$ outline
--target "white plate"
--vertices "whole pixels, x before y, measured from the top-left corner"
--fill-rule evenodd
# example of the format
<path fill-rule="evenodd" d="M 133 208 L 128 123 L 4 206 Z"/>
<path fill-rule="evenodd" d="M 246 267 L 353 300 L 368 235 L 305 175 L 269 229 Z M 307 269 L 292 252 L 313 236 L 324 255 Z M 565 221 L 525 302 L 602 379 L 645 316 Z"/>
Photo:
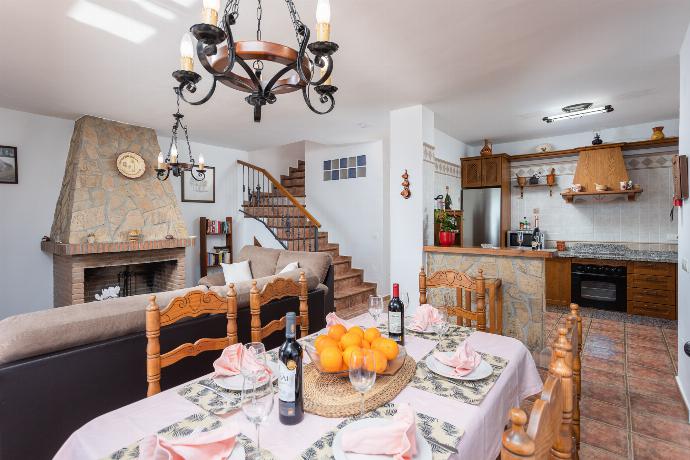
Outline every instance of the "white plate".
<path fill-rule="evenodd" d="M 465 380 L 469 381 L 480 380 L 488 377 L 492 374 L 493 369 L 489 363 L 482 359 L 479 365 L 470 373 L 464 376 L 458 376 L 454 375 L 453 368 L 441 363 L 431 354 L 426 358 L 425 362 L 431 371 L 447 378 L 458 380 Z M 447 355 L 452 355 L 454 352 L 443 352 Z"/>
<path fill-rule="evenodd" d="M 373 455 L 350 453 L 345 453 L 342 449 L 342 437 L 343 433 L 352 430 L 376 426 L 379 427 L 386 423 L 390 423 L 391 419 L 370 418 L 354 421 L 337 432 L 334 438 L 332 446 L 332 452 L 335 460 L 388 460 L 393 458 L 393 456 L 383 455 Z M 432 451 L 430 445 L 417 430 L 416 436 L 417 454 L 412 458 L 415 460 L 428 460 L 432 459 Z"/>
<path fill-rule="evenodd" d="M 237 374 L 239 375 L 229 376 L 217 377 L 213 379 L 216 384 L 221 387 L 233 391 L 242 391 L 242 389 L 244 378 L 243 374 Z M 279 367 L 277 362 L 270 360 L 267 365 L 271 368 L 272 374 L 272 382 L 275 382 L 277 380 L 279 373 Z"/>

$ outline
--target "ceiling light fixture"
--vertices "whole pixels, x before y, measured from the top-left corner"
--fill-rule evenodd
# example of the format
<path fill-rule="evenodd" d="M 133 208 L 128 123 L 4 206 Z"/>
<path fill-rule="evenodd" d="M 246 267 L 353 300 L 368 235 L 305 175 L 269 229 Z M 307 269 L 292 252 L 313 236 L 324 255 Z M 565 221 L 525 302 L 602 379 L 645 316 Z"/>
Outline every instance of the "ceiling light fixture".
<path fill-rule="evenodd" d="M 590 103 L 581 103 L 563 107 L 562 109 L 564 113 L 557 115 L 544 117 L 543 120 L 547 123 L 568 119 L 573 119 L 595 114 L 611 112 L 614 110 L 612 105 L 608 105 L 595 108 L 589 108 L 594 104 Z"/>
<path fill-rule="evenodd" d="M 197 40 L 196 55 L 202 66 L 213 78 L 209 92 L 199 100 L 189 101 L 184 93 L 195 93 L 202 77 L 193 70 L 193 60 L 189 53 L 191 38 L 184 38 L 180 48 L 181 54 L 181 68 L 172 74 L 179 84 L 174 91 L 186 102 L 193 105 L 203 104 L 213 96 L 218 82 L 236 90 L 249 93 L 245 100 L 254 107 L 254 122 L 260 122 L 263 105 L 276 103 L 277 95 L 301 90 L 306 104 L 316 114 L 325 114 L 333 110 L 335 104 L 334 93 L 339 89 L 332 84 L 333 61 L 332 56 L 338 49 L 338 45 L 330 41 L 330 5 L 328 0 L 318 0 L 316 11 L 317 27 L 317 41 L 309 43 L 310 29 L 303 24 L 292 0 L 285 0 L 297 40 L 297 50 L 285 45 L 261 40 L 262 0 L 257 0 L 257 23 L 256 40 L 235 41 L 231 29 L 236 23 L 239 16 L 239 0 L 227 0 L 220 21 L 219 16 L 221 0 L 203 0 L 202 23 L 191 26 L 190 31 Z M 270 78 L 263 77 L 264 61 L 269 61 L 284 66 Z M 320 108 L 313 106 L 311 98 L 312 86 L 317 95 Z M 238 65 L 247 77 L 234 72 Z M 312 57 L 307 54 L 307 50 L 311 51 Z"/>
<path fill-rule="evenodd" d="M 180 177 L 184 171 L 188 171 L 193 179 L 197 181 L 205 179 L 206 167 L 203 156 L 199 155 L 199 163 L 197 164 L 192 155 L 191 147 L 188 136 L 188 129 L 186 125 L 181 122 L 184 116 L 180 111 L 180 97 L 178 93 L 177 102 L 177 111 L 173 116 L 175 120 L 172 130 L 170 145 L 167 155 L 164 157 L 162 153 L 159 153 L 156 170 L 158 179 L 165 182 L 172 171 L 173 177 Z M 179 162 L 178 137 L 178 128 L 182 128 L 184 134 L 187 150 L 189 157 L 189 163 Z"/>

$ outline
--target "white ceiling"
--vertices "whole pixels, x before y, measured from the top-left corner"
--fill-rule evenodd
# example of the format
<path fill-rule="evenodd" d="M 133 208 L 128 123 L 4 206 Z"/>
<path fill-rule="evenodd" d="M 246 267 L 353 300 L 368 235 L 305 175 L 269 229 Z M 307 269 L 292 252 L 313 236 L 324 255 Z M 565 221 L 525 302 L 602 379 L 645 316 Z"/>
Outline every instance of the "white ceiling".
<path fill-rule="evenodd" d="M 678 117 L 679 72 L 677 55 L 690 18 L 690 1 L 682 0 L 332 0 L 332 39 L 341 45 L 335 61 L 335 84 L 340 87 L 335 112 L 321 117 L 308 111 L 299 92 L 280 96 L 277 103 L 265 108 L 262 124 L 252 122 L 252 109 L 242 100 L 245 95 L 220 85 L 213 99 L 201 107 L 183 107 L 194 141 L 252 150 L 306 139 L 326 143 L 346 143 L 374 139 L 388 134 L 388 110 L 423 103 L 435 111 L 437 128 L 472 144 L 486 137 L 500 142 Z M 86 113 L 156 128 L 163 133 L 169 131 L 175 106 L 171 72 L 177 68 L 179 41 L 183 31 L 199 19 L 202 0 L 66 0 L 34 1 L 0 0 L 0 103 L 2 107 L 73 119 Z M 116 28 L 119 35 L 79 22 L 69 16 L 75 5 L 85 1 L 136 20 L 136 25 Z M 264 0 L 264 40 L 295 42 L 284 0 Z M 558 112 L 561 106 L 584 101 L 615 105 L 615 113 L 546 125 L 540 118 Z M 242 0 L 236 39 L 252 39 L 255 32 L 255 0 Z M 316 0 L 294 0 L 306 25 L 313 26 Z M 118 35 L 135 38 L 149 36 L 137 44 Z M 201 92 L 210 81 L 206 75 Z"/>

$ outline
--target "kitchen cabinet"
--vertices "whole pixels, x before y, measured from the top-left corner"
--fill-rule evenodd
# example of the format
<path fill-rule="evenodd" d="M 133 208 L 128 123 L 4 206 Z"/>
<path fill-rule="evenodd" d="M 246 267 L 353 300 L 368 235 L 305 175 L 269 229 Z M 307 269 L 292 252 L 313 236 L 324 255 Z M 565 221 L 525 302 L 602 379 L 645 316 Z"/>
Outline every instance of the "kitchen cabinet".
<path fill-rule="evenodd" d="M 550 258 L 545 260 L 545 297 L 547 306 L 569 306 L 571 299 L 571 258 Z"/>
<path fill-rule="evenodd" d="M 673 320 L 677 320 L 677 286 L 676 275 L 677 265 L 672 263 L 646 262 L 630 262 L 628 266 L 627 283 L 628 313 L 632 314 L 657 317 Z"/>
<path fill-rule="evenodd" d="M 510 184 L 508 155 L 498 154 L 489 156 L 465 158 L 461 159 L 461 182 L 462 188 L 502 187 Z"/>

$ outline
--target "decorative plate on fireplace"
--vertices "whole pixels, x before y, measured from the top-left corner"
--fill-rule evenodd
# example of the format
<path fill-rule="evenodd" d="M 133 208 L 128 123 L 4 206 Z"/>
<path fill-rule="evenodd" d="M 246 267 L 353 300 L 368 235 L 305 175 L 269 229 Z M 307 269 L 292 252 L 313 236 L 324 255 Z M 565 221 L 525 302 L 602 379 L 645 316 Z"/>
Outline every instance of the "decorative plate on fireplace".
<path fill-rule="evenodd" d="M 117 167 L 120 173 L 126 177 L 133 179 L 140 177 L 144 174 L 146 167 L 145 162 L 141 156 L 133 152 L 124 152 L 119 155 L 117 159 Z"/>

